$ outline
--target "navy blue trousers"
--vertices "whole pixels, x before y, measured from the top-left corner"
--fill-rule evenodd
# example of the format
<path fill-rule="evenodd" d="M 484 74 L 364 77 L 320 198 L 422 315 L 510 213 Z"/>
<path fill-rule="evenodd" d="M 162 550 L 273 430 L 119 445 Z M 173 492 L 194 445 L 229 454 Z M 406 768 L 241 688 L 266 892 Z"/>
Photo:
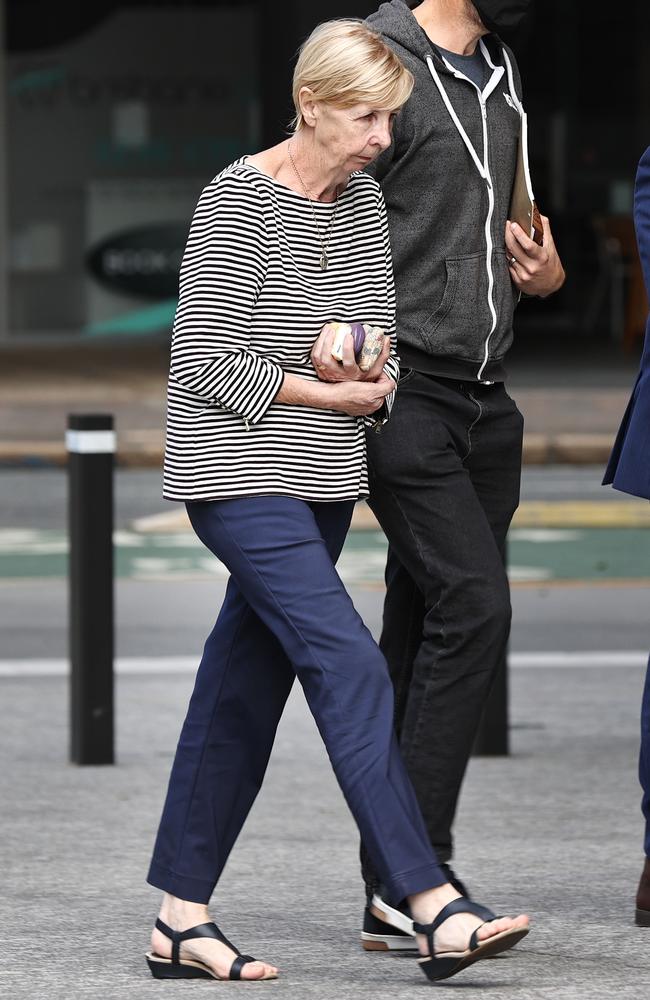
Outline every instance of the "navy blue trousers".
<path fill-rule="evenodd" d="M 650 659 L 648 661 L 642 702 L 641 719 L 641 742 L 639 764 L 639 777 L 643 792 L 642 809 L 645 820 L 644 848 L 646 856 L 650 859 Z"/>
<path fill-rule="evenodd" d="M 186 900 L 207 904 L 262 783 L 277 727 L 295 675 L 300 681 L 339 782 L 374 865 L 394 902 L 447 881 L 432 850 L 413 790 L 400 757 L 393 726 L 393 690 L 384 657 L 356 611 L 334 567 L 343 545 L 353 510 L 353 502 L 311 503 L 282 496 L 187 503 L 191 523 L 202 542 L 226 565 L 231 574 L 224 603 L 204 649 L 187 715 L 181 732 L 148 877 L 150 884 Z"/>

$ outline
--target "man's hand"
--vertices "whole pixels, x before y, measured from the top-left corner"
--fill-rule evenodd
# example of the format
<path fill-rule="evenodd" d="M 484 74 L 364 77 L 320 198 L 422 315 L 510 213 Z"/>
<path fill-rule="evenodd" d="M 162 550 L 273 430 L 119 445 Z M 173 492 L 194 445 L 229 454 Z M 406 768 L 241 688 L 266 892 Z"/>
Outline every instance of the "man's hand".
<path fill-rule="evenodd" d="M 311 360 L 320 380 L 327 382 L 358 381 L 374 382 L 382 375 L 384 366 L 389 356 L 391 344 L 390 337 L 385 336 L 382 350 L 370 369 L 365 372 L 358 367 L 354 355 L 352 334 L 346 335 L 343 346 L 343 362 L 338 362 L 331 354 L 335 333 L 331 324 L 326 324 L 323 328 L 311 351 Z"/>
<path fill-rule="evenodd" d="M 549 219 L 542 215 L 543 233 L 543 246 L 536 244 L 517 223 L 507 221 L 505 238 L 510 274 L 515 285 L 522 293 L 532 296 L 546 297 L 559 289 L 565 281 L 565 272 L 556 249 L 550 227 Z"/>

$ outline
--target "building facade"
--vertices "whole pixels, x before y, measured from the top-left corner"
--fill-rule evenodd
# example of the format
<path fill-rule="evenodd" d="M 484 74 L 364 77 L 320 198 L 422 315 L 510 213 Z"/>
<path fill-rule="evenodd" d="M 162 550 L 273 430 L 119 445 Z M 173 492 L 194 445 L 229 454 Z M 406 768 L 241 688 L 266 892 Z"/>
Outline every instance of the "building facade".
<path fill-rule="evenodd" d="M 318 21 L 337 16 L 366 16 L 376 4 L 354 0 L 223 2 L 216 0 L 96 0 L 85 8 L 39 0 L 0 0 L 3 13 L 0 52 L 0 338 L 6 342 L 36 343 L 105 337 L 168 336 L 175 306 L 179 263 L 194 204 L 203 185 L 234 157 L 281 140 L 291 115 L 290 82 L 297 46 Z M 618 16 L 584 0 L 544 0 L 521 38 L 511 40 L 520 60 L 530 124 L 532 174 L 541 208 L 551 216 L 569 277 L 566 287 L 542 313 L 532 302 L 518 312 L 522 329 L 549 324 L 574 336 L 630 338 L 630 298 L 641 297 L 636 311 L 648 308 L 634 268 L 635 249 L 630 214 L 635 164 L 650 140 L 650 7 L 645 0 L 627 0 Z"/>

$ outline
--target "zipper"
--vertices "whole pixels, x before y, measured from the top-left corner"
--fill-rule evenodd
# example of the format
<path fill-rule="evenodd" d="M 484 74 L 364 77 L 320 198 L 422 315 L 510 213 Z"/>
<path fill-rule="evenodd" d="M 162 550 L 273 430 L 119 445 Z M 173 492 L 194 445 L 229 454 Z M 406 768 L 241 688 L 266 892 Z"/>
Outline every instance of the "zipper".
<path fill-rule="evenodd" d="M 494 284 L 494 276 L 492 259 L 493 253 L 493 242 L 491 234 L 491 225 L 495 204 L 494 189 L 489 167 L 487 117 L 486 99 L 503 76 L 504 70 L 494 66 L 481 39 L 480 45 L 486 60 L 493 70 L 492 76 L 483 91 L 471 80 L 448 63 L 446 64 L 455 77 L 465 80 L 472 85 L 477 94 L 481 111 L 483 139 L 483 162 L 479 157 L 456 112 L 444 87 L 430 55 L 425 56 L 427 64 L 445 105 L 479 172 L 486 184 L 488 195 L 488 210 L 485 223 L 486 255 L 486 264 L 488 279 L 488 304 L 492 320 L 491 327 L 484 344 L 484 358 L 477 374 L 477 379 L 482 382 L 482 376 L 489 359 L 489 344 L 497 323 L 497 319 L 493 296 Z M 512 71 L 508 59 L 507 65 L 511 75 Z M 482 384 L 494 384 L 487 380 Z M 496 69 L 500 69 L 500 74 L 496 75 Z"/>
<path fill-rule="evenodd" d="M 480 420 L 483 414 L 483 408 L 481 403 L 468 391 L 467 395 L 478 408 L 478 413 L 476 417 L 468 427 L 467 436 L 468 449 L 462 460 L 465 461 L 469 456 L 471 454 L 472 448 L 471 434 L 473 429 Z"/>
<path fill-rule="evenodd" d="M 489 169 L 488 146 L 487 112 L 486 103 L 480 92 L 478 96 L 481 108 L 483 128 L 484 158 L 484 167 L 486 174 L 486 180 L 488 192 L 488 211 L 485 224 L 486 248 L 486 263 L 488 275 L 488 303 L 492 319 L 490 331 L 485 341 L 485 353 L 483 362 L 477 374 L 477 379 L 482 382 L 482 376 L 489 359 L 489 344 L 497 323 L 497 318 L 493 293 L 494 289 L 493 254 L 493 242 L 491 232 L 491 225 L 495 202 L 493 184 Z"/>

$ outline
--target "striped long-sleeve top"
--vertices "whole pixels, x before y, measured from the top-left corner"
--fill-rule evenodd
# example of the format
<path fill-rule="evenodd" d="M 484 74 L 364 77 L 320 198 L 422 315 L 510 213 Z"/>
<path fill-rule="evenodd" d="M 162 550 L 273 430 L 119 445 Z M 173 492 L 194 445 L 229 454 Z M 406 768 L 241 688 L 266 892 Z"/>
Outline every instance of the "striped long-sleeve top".
<path fill-rule="evenodd" d="M 286 372 L 316 381 L 309 354 L 322 327 L 327 321 L 360 322 L 382 327 L 393 338 L 393 352 L 384 370 L 397 381 L 398 363 L 395 354 L 395 297 L 386 213 L 379 185 L 366 173 L 354 173 L 341 195 L 328 247 L 329 269 L 320 270 L 321 244 L 314 219 L 316 213 L 321 234 L 326 233 L 336 204 L 312 202 L 247 163 L 245 158 L 226 168 L 203 190 L 193 218 L 180 272 L 180 295 L 173 330 L 169 381 L 164 496 L 171 500 L 202 500 L 264 495 L 286 495 L 313 501 L 356 499 L 366 495 L 365 426 L 372 421 L 333 410 L 274 402 Z"/>

